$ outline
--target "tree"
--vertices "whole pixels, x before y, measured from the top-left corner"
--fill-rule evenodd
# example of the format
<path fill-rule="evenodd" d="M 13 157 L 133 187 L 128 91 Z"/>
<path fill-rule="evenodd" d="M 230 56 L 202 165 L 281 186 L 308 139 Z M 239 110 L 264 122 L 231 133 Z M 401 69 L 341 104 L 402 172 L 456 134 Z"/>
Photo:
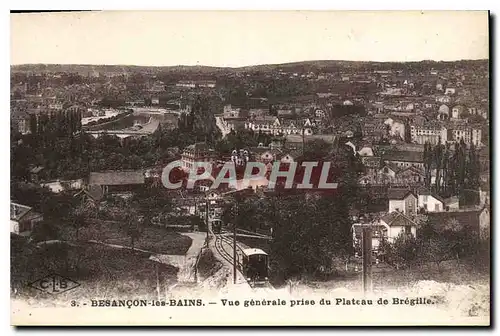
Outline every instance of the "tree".
<path fill-rule="evenodd" d="M 462 114 L 462 119 L 466 119 L 467 118 L 469 123 L 474 124 L 483 124 L 485 123 L 485 119 L 482 116 L 478 115 Z"/>
<path fill-rule="evenodd" d="M 145 218 L 149 218 L 151 213 L 155 213 L 161 216 L 165 215 L 171 211 L 173 206 L 171 198 L 168 193 L 166 189 L 162 187 L 152 187 L 141 189 L 134 194 L 132 201 L 136 206 L 138 215 L 142 216 Z"/>
<path fill-rule="evenodd" d="M 57 239 L 60 237 L 60 227 L 53 221 L 49 220 L 45 220 L 40 222 L 35 225 L 31 234 L 31 238 L 36 242 Z"/>
<path fill-rule="evenodd" d="M 87 225 L 86 219 L 83 208 L 79 207 L 72 212 L 71 219 L 70 218 L 73 227 L 75 230 L 75 239 L 77 240 L 79 239 L 79 235 L 80 229 Z"/>
<path fill-rule="evenodd" d="M 347 203 L 339 196 L 321 196 L 317 198 L 298 195 L 280 199 L 276 205 L 270 204 L 268 217 L 273 224 L 272 234 L 274 239 L 271 243 L 271 252 L 275 257 L 273 258 L 274 268 L 278 269 L 283 279 L 304 276 L 316 276 L 329 273 L 332 268 L 334 258 L 346 259 L 347 255 L 352 254 L 352 237 L 350 232 L 351 226 Z"/>
<path fill-rule="evenodd" d="M 441 183 L 442 179 L 443 161 L 445 160 L 444 155 L 444 146 L 440 143 L 441 139 L 439 137 L 439 143 L 435 146 L 432 154 L 433 158 L 433 160 L 436 170 L 436 179 L 435 184 L 436 192 L 440 194 Z"/>
<path fill-rule="evenodd" d="M 440 266 L 442 262 L 449 259 L 449 246 L 447 242 L 442 239 L 438 237 L 433 237 L 424 241 L 422 247 L 423 255 L 424 259 L 435 263 L 440 271 Z"/>
<path fill-rule="evenodd" d="M 136 241 L 141 237 L 142 233 L 142 225 L 141 221 L 138 217 L 136 212 L 134 210 L 130 210 L 127 214 L 125 218 L 124 223 L 126 231 L 127 236 L 130 238 L 130 242 L 132 250 L 134 250 Z"/>
<path fill-rule="evenodd" d="M 323 159 L 327 157 L 331 153 L 332 149 L 332 145 L 321 139 L 315 139 L 304 144 L 303 155 L 302 153 L 301 159 L 304 161 L 318 161 Z"/>
<path fill-rule="evenodd" d="M 400 233 L 396 238 L 392 244 L 392 261 L 396 268 L 405 267 L 411 267 L 417 260 L 421 252 L 421 248 L 420 243 L 412 234 L 408 235 L 404 233 Z"/>
<path fill-rule="evenodd" d="M 425 184 L 426 188 L 430 189 L 431 183 L 431 179 L 432 161 L 433 163 L 432 154 L 432 146 L 427 141 L 424 145 L 424 152 L 423 156 L 424 164 Z"/>
<path fill-rule="evenodd" d="M 455 218 L 449 218 L 440 228 L 438 232 L 443 240 L 446 242 L 447 251 L 446 255 L 452 257 L 452 256 L 456 259 L 458 264 L 460 262 L 460 258 L 468 253 L 470 253 L 472 249 L 477 238 L 475 234 L 473 233 Z"/>

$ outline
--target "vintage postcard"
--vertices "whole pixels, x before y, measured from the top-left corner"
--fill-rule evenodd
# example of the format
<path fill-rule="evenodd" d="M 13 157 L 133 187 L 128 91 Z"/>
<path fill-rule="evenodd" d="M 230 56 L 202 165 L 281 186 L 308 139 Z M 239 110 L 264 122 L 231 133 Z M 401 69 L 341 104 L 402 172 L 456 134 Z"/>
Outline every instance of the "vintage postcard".
<path fill-rule="evenodd" d="M 10 135 L 11 325 L 180 326 L 212 325 L 221 326 L 490 326 L 490 175 L 489 11 L 98 11 L 91 12 L 11 14 Z"/>

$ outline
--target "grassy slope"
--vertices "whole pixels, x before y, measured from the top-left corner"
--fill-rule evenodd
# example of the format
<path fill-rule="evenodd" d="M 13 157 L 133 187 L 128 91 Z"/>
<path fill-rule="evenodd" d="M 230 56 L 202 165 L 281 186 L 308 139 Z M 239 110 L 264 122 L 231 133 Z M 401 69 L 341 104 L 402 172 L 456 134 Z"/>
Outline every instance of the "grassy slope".
<path fill-rule="evenodd" d="M 140 238 L 135 243 L 135 248 L 163 254 L 184 255 L 191 245 L 192 241 L 189 237 L 168 230 L 162 227 L 152 226 L 146 226 Z M 91 224 L 86 227 L 81 229 L 79 235 L 79 240 L 96 240 L 112 244 L 121 245 L 131 247 L 131 242 L 123 223 L 110 221 L 93 220 Z M 68 229 L 64 234 L 64 239 L 70 240 L 74 239 L 74 229 Z"/>
<path fill-rule="evenodd" d="M 13 237 L 11 241 L 11 288 L 16 290 L 16 296 L 28 297 L 36 299 L 51 299 L 51 294 L 47 294 L 29 287 L 29 283 L 53 273 L 69 278 L 82 284 L 77 289 L 57 295 L 57 298 L 62 301 L 76 298 L 119 297 L 124 294 L 135 297 L 155 297 L 157 269 L 162 287 L 175 283 L 177 269 L 169 265 L 161 264 L 148 260 L 149 254 L 134 251 L 117 249 L 95 244 L 84 243 L 79 246 L 70 246 L 62 243 L 52 244 L 36 248 L 19 238 Z"/>

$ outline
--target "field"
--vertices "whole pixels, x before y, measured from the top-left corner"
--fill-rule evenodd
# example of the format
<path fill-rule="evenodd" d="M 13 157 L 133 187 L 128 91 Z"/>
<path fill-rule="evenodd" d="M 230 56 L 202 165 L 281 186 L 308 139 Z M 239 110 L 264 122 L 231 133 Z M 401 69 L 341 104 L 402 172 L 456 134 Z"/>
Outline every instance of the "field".
<path fill-rule="evenodd" d="M 191 245 L 191 238 L 158 226 L 146 226 L 138 239 L 134 243 L 134 248 L 148 251 L 160 254 L 184 255 Z M 93 220 L 90 225 L 81 229 L 79 233 L 79 240 L 85 241 L 94 240 L 110 244 L 132 247 L 131 240 L 127 233 L 127 231 L 121 222 L 111 221 Z M 68 229 L 63 235 L 65 240 L 73 240 L 75 237 L 75 229 Z"/>

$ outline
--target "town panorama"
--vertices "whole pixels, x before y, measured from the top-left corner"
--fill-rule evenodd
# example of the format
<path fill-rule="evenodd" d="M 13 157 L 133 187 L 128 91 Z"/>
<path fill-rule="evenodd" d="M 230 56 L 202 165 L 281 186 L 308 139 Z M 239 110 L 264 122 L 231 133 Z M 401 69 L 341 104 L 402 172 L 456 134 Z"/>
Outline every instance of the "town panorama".
<path fill-rule="evenodd" d="M 114 305 L 108 298 L 167 298 L 171 305 L 198 305 L 198 300 L 175 300 L 177 294 L 246 286 L 266 291 L 311 289 L 378 292 L 405 289 L 428 296 L 410 301 L 420 303 L 435 297 L 444 309 L 457 309 L 459 316 L 489 316 L 490 236 L 490 147 L 489 71 L 487 60 L 448 62 L 427 61 L 404 63 L 317 61 L 230 68 L 196 66 L 156 67 L 90 65 L 11 65 L 11 182 L 10 186 L 11 268 L 11 296 L 32 303 L 54 300 L 54 291 L 66 306 L 76 294 L 98 305 Z M 311 162 L 327 164 L 329 169 L 323 180 L 336 188 L 316 188 L 321 174 L 313 172 Z M 234 167 L 233 181 L 212 187 L 222 168 Z M 260 178 L 248 179 L 245 170 L 250 163 L 263 169 Z M 333 304 L 356 305 L 358 301 L 339 298 Z M 292 187 L 309 180 L 316 180 L 305 188 Z M 303 168 L 286 176 L 287 166 Z M 269 186 L 269 175 L 276 174 L 280 172 Z M 175 189 L 164 186 L 175 182 Z"/>

